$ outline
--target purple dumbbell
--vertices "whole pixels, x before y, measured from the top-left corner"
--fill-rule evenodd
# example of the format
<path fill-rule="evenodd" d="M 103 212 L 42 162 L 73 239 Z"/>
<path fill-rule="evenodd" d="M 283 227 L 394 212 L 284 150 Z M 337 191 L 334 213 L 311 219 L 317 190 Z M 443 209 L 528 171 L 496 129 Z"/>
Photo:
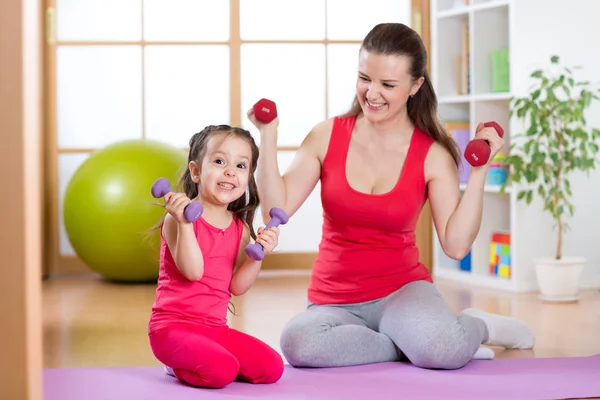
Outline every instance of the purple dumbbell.
<path fill-rule="evenodd" d="M 272 208 L 269 214 L 272 218 L 266 226 L 265 230 L 271 227 L 276 227 L 281 224 L 283 225 L 287 223 L 289 219 L 287 215 L 282 209 L 278 208 Z M 259 261 L 263 259 L 264 255 L 263 246 L 259 243 L 255 243 L 247 245 L 245 249 L 247 255 L 253 259 Z"/>
<path fill-rule="evenodd" d="M 159 178 L 153 183 L 151 190 L 153 197 L 157 198 L 161 198 L 170 192 L 175 192 L 170 186 L 169 180 L 165 178 Z M 188 222 L 193 222 L 197 220 L 201 215 L 203 211 L 203 207 L 201 203 L 197 202 L 192 202 L 185 207 L 184 212 L 184 216 Z"/>

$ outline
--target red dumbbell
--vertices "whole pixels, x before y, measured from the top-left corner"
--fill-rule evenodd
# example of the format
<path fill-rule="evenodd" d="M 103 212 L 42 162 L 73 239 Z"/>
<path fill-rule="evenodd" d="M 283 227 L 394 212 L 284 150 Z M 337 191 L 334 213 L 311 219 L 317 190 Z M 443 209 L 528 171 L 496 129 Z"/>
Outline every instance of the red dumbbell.
<path fill-rule="evenodd" d="M 474 139 L 468 143 L 465 149 L 464 156 L 467 161 L 473 166 L 476 167 L 484 165 L 489 161 L 491 150 L 490 145 L 488 141 L 483 139 Z M 504 132 L 502 128 L 497 123 L 492 121 L 484 123 L 484 127 L 493 127 L 502 139 Z"/>
<path fill-rule="evenodd" d="M 274 120 L 277 116 L 277 112 L 276 105 L 273 101 L 263 98 L 256 103 L 253 107 L 254 113 L 257 120 L 265 123 L 269 123 Z"/>

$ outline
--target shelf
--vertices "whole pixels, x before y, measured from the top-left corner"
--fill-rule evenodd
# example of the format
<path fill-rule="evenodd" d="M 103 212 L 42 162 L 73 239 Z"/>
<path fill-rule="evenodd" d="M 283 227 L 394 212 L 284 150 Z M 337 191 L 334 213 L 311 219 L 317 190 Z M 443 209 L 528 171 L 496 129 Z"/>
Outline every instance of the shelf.
<path fill-rule="evenodd" d="M 511 0 L 481 0 L 479 1 L 475 0 L 475 4 L 470 7 L 474 12 L 492 9 L 504 7 L 509 5 L 510 1 Z"/>
<path fill-rule="evenodd" d="M 471 81 L 468 77 L 470 72 L 469 49 L 471 23 L 468 15 L 463 15 L 457 18 L 447 19 L 440 20 L 437 29 L 431 31 L 435 49 L 438 54 L 439 59 L 446 60 L 443 65 L 438 68 L 434 66 L 437 72 L 433 78 L 439 96 L 442 101 L 461 102 L 470 101 L 469 94 L 471 90 Z"/>
<path fill-rule="evenodd" d="M 481 122 L 494 121 L 503 127 L 505 147 L 499 151 L 507 154 L 512 139 L 514 126 L 509 117 L 509 102 L 516 90 L 511 87 L 510 63 L 513 52 L 509 47 L 513 42 L 511 17 L 515 0 L 432 0 L 431 31 L 431 66 L 433 83 L 438 93 L 438 112 L 441 120 L 458 143 L 462 154 L 467 142 L 473 139 L 477 125 Z M 462 260 L 455 260 L 447 256 L 442 249 L 434 224 L 432 224 L 434 276 L 466 284 L 516 292 L 527 286 L 523 282 L 531 279 L 527 271 L 529 267 L 518 261 L 517 239 L 521 226 L 517 214 L 517 198 L 514 187 L 507 187 L 501 193 L 502 185 L 494 185 L 497 171 L 490 168 L 483 195 L 483 207 L 481 225 L 468 255 Z M 490 271 L 491 251 L 504 251 L 493 242 L 505 240 L 504 233 L 510 236 L 509 261 L 502 257 L 502 263 L 509 263 L 511 277 L 504 277 L 505 268 L 497 275 Z M 461 193 L 466 190 L 470 171 L 468 163 L 464 161 L 459 170 Z M 462 1 L 470 4 L 461 6 Z"/>
<path fill-rule="evenodd" d="M 496 193 L 500 194 L 500 192 L 501 186 L 493 185 L 485 185 L 484 188 L 484 192 L 487 193 Z M 507 187 L 504 192 L 504 194 L 507 194 L 512 192 L 511 187 Z M 460 190 L 463 191 L 466 189 L 467 184 L 460 184 Z"/>
<path fill-rule="evenodd" d="M 468 103 L 474 101 L 478 102 L 499 101 L 510 100 L 514 95 L 510 92 L 501 92 L 499 93 L 483 93 L 471 95 L 472 94 L 460 95 L 455 95 L 443 96 L 438 98 L 438 104 L 445 104 Z"/>
<path fill-rule="evenodd" d="M 450 258 L 444 252 L 434 226 L 432 226 L 433 232 L 433 263 L 438 272 L 437 276 L 462 282 L 466 284 L 481 285 L 510 290 L 512 287 L 511 278 L 490 274 L 490 248 L 493 242 L 495 234 L 511 233 L 511 196 L 498 195 L 499 187 L 488 185 L 484 194 L 483 211 L 483 217 L 480 229 L 467 257 L 461 261 Z M 514 264 L 512 258 L 516 249 L 511 240 L 509 251 L 511 259 L 510 264 L 510 275 L 514 277 Z"/>
<path fill-rule="evenodd" d="M 473 96 L 466 94 L 468 95 L 451 95 L 447 96 L 439 97 L 438 102 L 440 104 L 461 103 L 467 103 L 471 101 L 472 97 Z"/>
<path fill-rule="evenodd" d="M 459 16 L 463 16 L 467 15 L 472 8 L 472 7 L 468 6 L 464 6 L 459 8 L 459 7 L 443 11 L 438 12 L 435 16 L 439 19 L 449 18 Z"/>
<path fill-rule="evenodd" d="M 459 7 L 454 7 L 441 10 L 435 13 L 435 18 L 439 19 L 443 19 L 466 15 L 472 12 L 476 13 L 476 12 L 508 6 L 510 0 L 488 0 L 476 1 L 474 5 L 467 5 Z"/>
<path fill-rule="evenodd" d="M 473 96 L 473 100 L 482 102 L 487 101 L 498 101 L 507 100 L 507 101 L 513 96 L 512 93 L 508 92 L 502 92 L 500 93 L 486 93 L 476 94 Z"/>
<path fill-rule="evenodd" d="M 468 121 L 471 119 L 470 115 L 470 107 L 469 103 L 443 103 L 439 105 L 439 112 L 443 117 L 444 121 Z"/>
<path fill-rule="evenodd" d="M 483 9 L 473 17 L 474 39 L 471 47 L 472 53 L 474 73 L 473 92 L 476 95 L 482 95 L 484 99 L 493 94 L 503 97 L 509 89 L 500 86 L 499 82 L 509 80 L 506 74 L 504 80 L 499 79 L 502 73 L 508 73 L 508 65 L 505 63 L 508 57 L 509 30 L 508 23 L 508 7 L 496 8 L 487 7 Z M 494 91 L 494 75 L 497 76 L 497 86 Z"/>

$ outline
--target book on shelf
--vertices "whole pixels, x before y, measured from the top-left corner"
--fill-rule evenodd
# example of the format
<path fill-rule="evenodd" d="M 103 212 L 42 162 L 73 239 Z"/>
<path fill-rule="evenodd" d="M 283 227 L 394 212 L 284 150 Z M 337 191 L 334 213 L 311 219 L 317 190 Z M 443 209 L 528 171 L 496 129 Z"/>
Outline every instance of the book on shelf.
<path fill-rule="evenodd" d="M 458 146 L 461 156 L 461 163 L 459 166 L 459 178 L 460 184 L 466 184 L 469 178 L 470 172 L 470 167 L 464 155 L 465 148 L 470 140 L 470 122 L 467 120 L 456 120 L 458 121 L 448 120 L 444 122 L 444 127 L 449 135 L 451 136 Z"/>
<path fill-rule="evenodd" d="M 470 54 L 469 33 L 468 24 L 466 21 L 462 23 L 461 36 L 461 54 L 455 58 L 455 65 L 457 88 L 457 94 L 462 95 L 471 93 L 470 76 Z"/>
<path fill-rule="evenodd" d="M 491 51 L 492 77 L 492 92 L 496 93 L 509 92 L 510 88 L 509 79 L 509 54 L 508 49 L 504 48 L 502 49 L 496 49 Z"/>

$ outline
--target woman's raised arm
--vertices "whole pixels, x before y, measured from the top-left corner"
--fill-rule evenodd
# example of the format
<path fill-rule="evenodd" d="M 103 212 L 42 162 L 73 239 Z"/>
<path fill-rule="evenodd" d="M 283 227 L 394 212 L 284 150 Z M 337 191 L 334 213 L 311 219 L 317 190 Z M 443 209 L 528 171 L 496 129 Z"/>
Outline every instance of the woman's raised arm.
<path fill-rule="evenodd" d="M 260 152 L 256 177 L 261 206 L 263 221 L 266 225 L 270 219 L 269 210 L 274 207 L 282 208 L 290 218 L 304 202 L 313 190 L 320 178 L 321 172 L 321 161 L 320 156 L 325 151 L 327 147 L 332 125 L 330 120 L 323 121 L 315 126 L 304 139 L 296 153 L 292 162 L 283 175 L 279 169 L 277 155 L 277 134 L 278 118 L 267 125 L 256 121 L 251 112 L 249 112 L 249 117 L 258 128 L 261 135 Z"/>

